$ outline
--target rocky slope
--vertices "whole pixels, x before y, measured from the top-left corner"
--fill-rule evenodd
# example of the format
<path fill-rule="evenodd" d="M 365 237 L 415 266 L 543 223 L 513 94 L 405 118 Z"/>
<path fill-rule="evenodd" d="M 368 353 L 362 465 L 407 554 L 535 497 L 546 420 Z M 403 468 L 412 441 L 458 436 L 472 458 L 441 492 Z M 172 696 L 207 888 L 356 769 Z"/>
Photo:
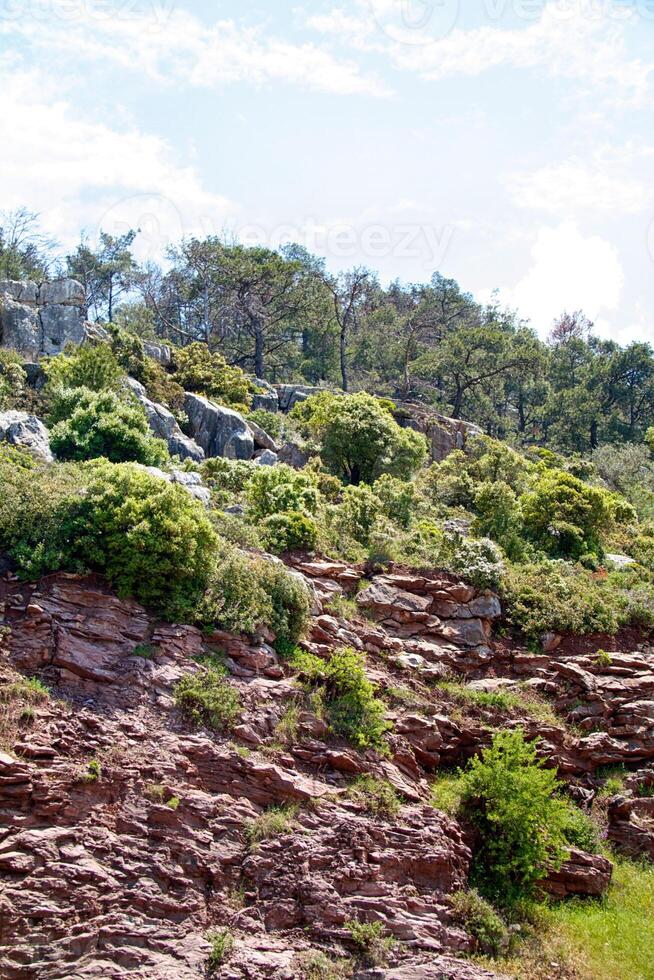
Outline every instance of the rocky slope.
<path fill-rule="evenodd" d="M 0 757 L 0 975 L 4 978 L 195 978 L 207 975 L 210 929 L 230 929 L 236 945 L 217 975 L 227 978 L 300 978 L 319 949 L 339 958 L 354 954 L 347 921 L 380 922 L 397 941 L 386 969 L 359 966 L 357 976 L 409 978 L 480 978 L 492 975 L 459 956 L 474 951 L 474 941 L 456 921 L 448 897 L 465 884 L 472 845 L 459 823 L 429 805 L 430 778 L 438 766 L 461 763 L 489 741 L 494 727 L 520 725 L 540 742 L 543 754 L 559 767 L 579 802 L 590 803 L 597 790 L 596 766 L 622 762 L 644 766 L 654 758 L 654 650 L 626 636 L 633 649 L 599 659 L 551 636 L 549 653 L 533 654 L 493 634 L 501 613 L 499 600 L 442 574 L 394 568 L 381 575 L 333 561 L 298 556 L 290 561 L 314 590 L 314 616 L 305 647 L 320 657 L 343 645 L 367 651 L 369 675 L 386 699 L 393 727 L 387 759 L 332 738 L 269 643 L 156 622 L 134 602 L 118 600 L 98 579 L 57 574 L 33 586 L 1 579 L 2 618 Z M 171 690 L 182 675 L 199 669 L 195 656 L 220 648 L 245 708 L 226 736 L 191 726 L 177 711 Z M 608 801 L 608 835 L 630 853 L 654 853 L 654 770 L 646 767 L 629 778 L 627 793 Z M 610 862 L 574 850 L 565 866 L 545 884 L 555 894 L 599 894 L 609 885 Z M 388 781 L 405 801 L 397 817 L 371 814 L 347 789 L 362 772 Z M 272 807 L 285 807 L 285 831 L 254 844 L 248 829 Z M 51 698 L 29 705 L 19 680 L 26 675 L 40 677 L 52 690 Z M 479 691 L 513 691 L 509 707 L 474 698 Z M 442 683 L 456 673 L 468 686 Z M 293 726 L 283 724 L 293 706 Z"/>

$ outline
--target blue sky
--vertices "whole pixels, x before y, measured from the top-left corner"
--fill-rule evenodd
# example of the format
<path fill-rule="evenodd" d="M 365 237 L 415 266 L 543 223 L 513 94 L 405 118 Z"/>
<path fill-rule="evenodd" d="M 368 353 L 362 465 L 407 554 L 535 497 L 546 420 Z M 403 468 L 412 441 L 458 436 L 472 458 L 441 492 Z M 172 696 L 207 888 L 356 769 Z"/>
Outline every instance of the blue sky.
<path fill-rule="evenodd" d="M 93 237 L 100 226 L 116 234 L 131 225 L 143 229 L 137 241 L 140 258 L 157 258 L 180 235 L 228 232 L 244 240 L 272 245 L 292 239 L 327 257 L 332 270 L 363 263 L 379 270 L 382 279 L 426 280 L 436 268 L 486 300 L 494 289 L 545 335 L 558 311 L 582 307 L 602 334 L 622 341 L 651 338 L 654 285 L 654 189 L 653 173 L 654 0 L 357 0 L 288 4 L 267 0 L 253 4 L 200 0 L 0 0 L 0 208 L 28 205 L 67 247 L 83 227 Z"/>

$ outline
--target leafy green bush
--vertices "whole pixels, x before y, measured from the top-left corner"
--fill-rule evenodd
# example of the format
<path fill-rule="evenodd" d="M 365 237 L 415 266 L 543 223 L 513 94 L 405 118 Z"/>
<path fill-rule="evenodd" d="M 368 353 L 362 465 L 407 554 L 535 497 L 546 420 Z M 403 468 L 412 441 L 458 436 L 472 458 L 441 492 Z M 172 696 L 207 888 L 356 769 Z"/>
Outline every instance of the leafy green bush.
<path fill-rule="evenodd" d="M 84 495 L 71 501 L 59 528 L 58 539 L 66 542 L 71 556 L 79 563 L 106 576 L 121 596 L 131 596 L 171 620 L 186 621 L 194 619 L 199 601 L 207 586 L 213 565 L 218 541 L 202 506 L 192 499 L 182 487 L 170 484 L 133 465 L 101 463 L 87 467 L 88 483 Z"/>
<path fill-rule="evenodd" d="M 555 470 L 546 470 L 531 491 L 520 497 L 526 534 L 549 554 L 556 557 L 577 558 L 586 553 L 603 554 L 602 533 L 608 530 L 617 518 L 621 521 L 636 520 L 635 512 L 623 499 L 602 489 L 590 486 L 570 474 Z"/>
<path fill-rule="evenodd" d="M 536 883 L 563 862 L 566 852 L 566 829 L 570 824 L 570 805 L 559 796 L 560 785 L 553 770 L 544 768 L 543 763 L 537 758 L 535 746 L 526 742 L 520 730 L 495 733 L 492 745 L 470 761 L 461 778 L 462 815 L 474 828 L 477 837 L 471 868 L 471 881 L 485 897 L 503 906 L 509 906 L 533 893 Z"/>
<path fill-rule="evenodd" d="M 503 595 L 506 614 L 509 623 L 521 631 L 528 639 L 537 640 L 545 632 L 584 634 L 598 632 L 615 633 L 618 625 L 614 604 L 588 571 L 558 562 L 545 561 L 537 564 L 515 565 L 510 567 L 503 583 Z"/>
<path fill-rule="evenodd" d="M 247 412 L 252 400 L 251 385 L 244 373 L 238 368 L 229 366 L 226 361 L 220 354 L 210 352 L 206 344 L 197 342 L 182 348 L 177 348 L 174 352 L 174 379 L 185 391 L 196 392 L 210 399 L 238 410 Z"/>
<path fill-rule="evenodd" d="M 295 549 L 314 550 L 316 546 L 318 531 L 315 521 L 302 512 L 293 511 L 289 512 L 271 515 L 264 520 L 262 528 L 262 537 L 266 548 L 274 554 L 280 554 Z"/>
<path fill-rule="evenodd" d="M 494 543 L 487 539 L 464 538 L 458 534 L 444 534 L 441 544 L 439 558 L 444 568 L 460 576 L 465 580 L 478 588 L 498 589 L 502 581 L 505 570 L 500 551 Z"/>
<path fill-rule="evenodd" d="M 311 686 L 316 687 L 317 700 L 324 708 L 333 731 L 345 737 L 360 749 L 372 747 L 380 749 L 384 748 L 384 735 L 392 727 L 385 719 L 385 704 L 375 697 L 375 688 L 365 675 L 365 660 L 362 654 L 347 648 L 333 653 L 328 662 L 302 651 L 296 652 L 292 664 Z"/>
<path fill-rule="evenodd" d="M 16 352 L 6 349 L 0 349 L 0 412 L 19 407 L 25 388 L 27 376 L 22 365 L 22 359 Z"/>
<path fill-rule="evenodd" d="M 455 919 L 475 940 L 479 951 L 496 957 L 509 945 L 510 935 L 508 928 L 493 906 L 474 889 L 466 891 L 461 890 L 452 894 L 450 899 Z"/>
<path fill-rule="evenodd" d="M 253 422 L 267 433 L 273 439 L 277 441 L 281 438 L 283 425 L 283 416 L 277 412 L 271 412 L 264 409 L 255 409 L 248 413 L 247 420 Z"/>
<path fill-rule="evenodd" d="M 86 476 L 81 467 L 73 465 L 40 465 L 28 454 L 9 446 L 0 445 L 0 551 L 8 555 L 16 562 L 19 576 L 32 579 L 59 569 L 74 571 L 83 570 L 71 555 L 71 544 L 61 532 L 66 519 L 70 502 L 78 498 L 84 491 Z"/>
<path fill-rule="evenodd" d="M 204 482 L 213 490 L 224 491 L 230 494 L 236 494 L 242 492 L 254 472 L 255 464 L 245 461 L 234 461 L 220 457 L 212 457 L 204 461 L 201 465 L 201 472 Z M 257 466 L 257 470 L 263 468 Z"/>
<path fill-rule="evenodd" d="M 249 509 L 254 517 L 260 518 L 285 512 L 303 512 L 311 514 L 315 513 L 318 505 L 318 491 L 312 478 L 304 472 L 299 472 L 284 463 L 273 467 L 263 466 L 254 467 L 245 488 Z"/>
<path fill-rule="evenodd" d="M 53 391 L 59 388 L 85 388 L 95 392 L 100 392 L 117 389 L 124 376 L 124 371 L 113 353 L 109 344 L 103 343 L 93 346 L 85 345 L 58 355 L 43 364 L 48 381 L 48 388 Z"/>
<path fill-rule="evenodd" d="M 241 701 L 238 693 L 226 680 L 226 670 L 213 666 L 204 666 L 199 673 L 184 675 L 176 684 L 173 691 L 176 705 L 189 718 L 197 724 L 203 724 L 215 730 L 222 731 L 230 727 L 241 709 Z"/>
<path fill-rule="evenodd" d="M 102 457 L 114 462 L 137 462 L 145 465 L 158 466 L 166 462 L 169 457 L 165 442 L 152 436 L 145 413 L 141 406 L 125 402 L 112 391 L 97 392 L 82 388 L 60 390 L 54 401 L 51 419 L 62 419 L 54 424 L 50 436 L 52 450 L 59 459 L 83 461 Z"/>
<path fill-rule="evenodd" d="M 468 461 L 466 455 L 460 450 L 456 450 L 440 463 L 433 463 L 418 475 L 417 480 L 424 495 L 431 504 L 453 507 L 461 506 L 467 508 L 472 508 L 475 492 L 475 482 L 467 470 Z"/>
<path fill-rule="evenodd" d="M 371 489 L 381 502 L 384 514 L 403 528 L 407 528 L 413 519 L 417 496 L 417 492 L 414 483 L 394 477 L 388 474 L 384 474 L 376 481 Z"/>
<path fill-rule="evenodd" d="M 491 538 L 502 546 L 509 557 L 520 557 L 526 548 L 521 539 L 523 531 L 522 518 L 516 495 L 507 483 L 499 481 L 495 483 L 485 482 L 476 489 L 473 505 L 475 516 L 471 530 L 476 535 Z"/>
<path fill-rule="evenodd" d="M 345 927 L 350 933 L 352 941 L 357 949 L 359 955 L 364 961 L 372 966 L 382 966 L 387 962 L 389 954 L 395 944 L 393 937 L 385 936 L 385 930 L 382 922 L 377 921 L 368 923 L 361 922 L 353 919 L 346 922 Z"/>
<path fill-rule="evenodd" d="M 224 929 L 220 930 L 212 930 L 206 935 L 207 940 L 211 945 L 211 949 L 208 960 L 208 966 L 210 975 L 214 974 L 216 970 L 228 960 L 234 948 L 234 939 L 232 934 L 229 929 Z"/>
<path fill-rule="evenodd" d="M 371 483 L 384 472 L 406 479 L 421 466 L 427 455 L 426 439 L 411 429 L 402 429 L 394 420 L 387 405 L 371 395 L 364 392 L 348 396 L 336 396 L 324 393 L 313 396 L 291 412 L 302 426 L 321 443 L 321 456 L 332 473 L 347 482 L 356 485 L 362 482 Z"/>
<path fill-rule="evenodd" d="M 234 550 L 228 550 L 221 555 L 212 572 L 211 580 L 200 607 L 200 618 L 232 632 L 253 634 L 265 624 L 275 632 L 275 647 L 282 654 L 292 649 L 307 627 L 310 609 L 309 593 L 301 579 L 288 570 L 280 563 L 255 559 Z"/>
<path fill-rule="evenodd" d="M 381 500 L 366 484 L 357 486 L 346 486 L 343 492 L 341 503 L 332 508 L 330 518 L 335 527 L 337 538 L 343 535 L 352 539 L 362 545 L 368 545 L 371 533 L 376 521 L 382 512 L 383 505 Z"/>

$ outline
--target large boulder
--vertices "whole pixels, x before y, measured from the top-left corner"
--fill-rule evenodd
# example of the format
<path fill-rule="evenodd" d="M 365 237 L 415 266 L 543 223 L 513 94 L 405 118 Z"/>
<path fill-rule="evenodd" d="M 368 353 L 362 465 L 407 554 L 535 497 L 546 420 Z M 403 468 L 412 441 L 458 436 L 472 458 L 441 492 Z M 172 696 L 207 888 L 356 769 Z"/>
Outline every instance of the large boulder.
<path fill-rule="evenodd" d="M 196 462 L 202 462 L 205 457 L 204 451 L 195 441 L 184 435 L 173 415 L 169 410 L 160 404 L 148 399 L 145 387 L 133 378 L 128 378 L 127 382 L 129 389 L 145 410 L 149 425 L 154 435 L 166 442 L 171 455 L 178 456 L 182 459 L 190 459 Z"/>
<path fill-rule="evenodd" d="M 313 386 L 290 384 L 278 384 L 274 386 L 276 391 L 278 400 L 279 410 L 283 412 L 288 412 L 298 403 L 304 401 L 310 396 L 318 393 L 324 389 Z"/>
<path fill-rule="evenodd" d="M 441 462 L 455 449 L 465 449 L 469 439 L 483 434 L 483 430 L 478 426 L 469 422 L 444 416 L 423 405 L 412 403 L 397 403 L 395 414 L 396 421 L 403 427 L 413 429 L 425 435 L 428 441 L 432 461 Z"/>
<path fill-rule="evenodd" d="M 256 448 L 268 450 L 274 453 L 278 453 L 278 447 L 273 438 L 262 428 L 253 421 L 248 419 L 247 424 L 252 434 Z"/>
<path fill-rule="evenodd" d="M 61 279 L 39 285 L 33 282 L 0 281 L 0 344 L 34 359 L 43 354 L 55 355 L 61 352 L 69 342 L 79 346 L 87 337 L 83 309 L 85 301 L 84 287 L 74 279 Z"/>
<path fill-rule="evenodd" d="M 237 411 L 218 405 L 199 395 L 186 392 L 184 407 L 189 419 L 189 429 L 194 439 L 203 449 L 207 457 L 225 457 L 231 459 L 250 460 L 254 452 L 254 438 L 245 420 Z"/>
<path fill-rule="evenodd" d="M 253 396 L 252 409 L 261 409 L 275 413 L 279 411 L 279 401 L 277 392 L 274 387 L 264 380 L 257 378 L 255 382 L 258 387 Z"/>
<path fill-rule="evenodd" d="M 145 354 L 165 367 L 171 366 L 172 361 L 172 349 L 170 345 L 149 341 L 144 341 L 143 346 Z"/>
<path fill-rule="evenodd" d="M 37 417 L 24 412 L 14 411 L 7 411 L 0 414 L 0 442 L 5 442 L 27 451 L 37 458 L 50 463 L 53 459 L 50 447 L 49 436 L 46 428 Z"/>
<path fill-rule="evenodd" d="M 38 312 L 34 306 L 17 302 L 7 294 L 0 293 L 0 345 L 18 351 L 29 357 L 35 358 L 41 351 L 41 325 Z"/>

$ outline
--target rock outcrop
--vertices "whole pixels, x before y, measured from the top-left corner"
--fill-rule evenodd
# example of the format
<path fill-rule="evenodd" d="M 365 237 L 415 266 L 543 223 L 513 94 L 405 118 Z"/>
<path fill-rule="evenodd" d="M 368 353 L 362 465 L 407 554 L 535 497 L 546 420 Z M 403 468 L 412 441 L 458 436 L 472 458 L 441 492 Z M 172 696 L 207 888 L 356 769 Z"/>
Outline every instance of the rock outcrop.
<path fill-rule="evenodd" d="M 131 392 L 145 410 L 150 428 L 154 435 L 165 441 L 172 456 L 178 456 L 181 460 L 190 459 L 196 462 L 204 461 L 205 455 L 204 450 L 193 440 L 184 435 L 175 418 L 170 410 L 148 398 L 145 387 L 133 378 L 128 378 L 127 383 Z"/>
<path fill-rule="evenodd" d="M 207 457 L 221 456 L 231 459 L 248 460 L 252 458 L 254 451 L 254 441 L 251 430 L 242 416 L 237 412 L 224 406 L 220 406 L 197 394 L 186 393 L 184 407 L 189 419 L 189 429 L 195 442 L 200 445 Z"/>
<path fill-rule="evenodd" d="M 85 300 L 84 290 L 81 284 L 71 279 L 62 279 L 38 285 L 32 282 L 0 281 L 0 344 L 17 351 L 29 359 L 36 359 L 42 354 L 54 355 L 62 352 L 67 343 L 82 344 L 86 336 L 86 330 L 84 310 Z"/>
<path fill-rule="evenodd" d="M 395 413 L 396 421 L 404 427 L 413 429 L 425 435 L 428 442 L 431 460 L 435 462 L 442 462 L 453 450 L 465 448 L 469 439 L 483 434 L 483 430 L 478 426 L 469 422 L 444 416 L 424 405 L 417 403 L 399 402 Z"/>
<path fill-rule="evenodd" d="M 0 442 L 4 442 L 27 451 L 36 458 L 46 462 L 52 462 L 53 458 L 51 451 L 48 430 L 37 417 L 24 412 L 10 410 L 0 414 Z"/>

